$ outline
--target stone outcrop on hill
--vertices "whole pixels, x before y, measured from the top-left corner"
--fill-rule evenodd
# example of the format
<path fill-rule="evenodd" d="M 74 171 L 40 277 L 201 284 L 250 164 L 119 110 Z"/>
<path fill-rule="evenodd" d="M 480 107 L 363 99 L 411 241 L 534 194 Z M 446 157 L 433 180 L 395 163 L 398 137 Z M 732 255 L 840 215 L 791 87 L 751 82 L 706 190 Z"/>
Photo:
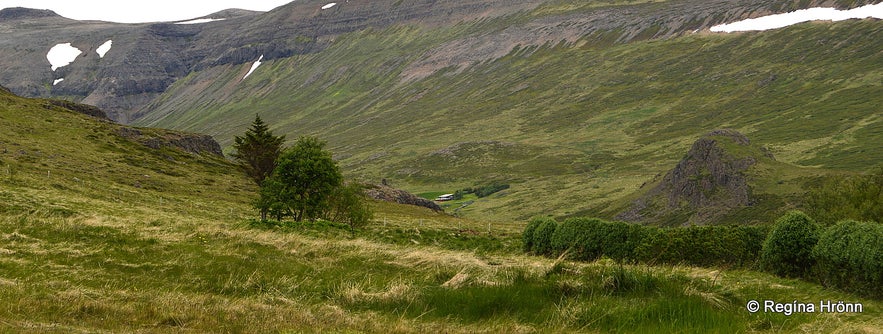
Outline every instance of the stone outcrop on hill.
<path fill-rule="evenodd" d="M 103 120 L 110 120 L 104 111 L 94 106 L 84 104 L 76 103 L 64 100 L 50 99 L 46 101 L 51 105 L 60 107 L 83 114 Z"/>
<path fill-rule="evenodd" d="M 370 185 L 365 191 L 366 194 L 373 199 L 402 204 L 419 206 L 427 208 L 437 212 L 443 212 L 443 210 L 438 204 L 433 201 L 422 198 L 403 190 L 393 188 L 386 185 Z"/>
<path fill-rule="evenodd" d="M 207 135 L 183 133 L 153 129 L 148 132 L 142 131 L 138 129 L 129 127 L 122 127 L 116 132 L 121 136 L 139 143 L 154 149 L 159 149 L 163 147 L 170 147 L 179 149 L 194 154 L 200 154 L 207 153 L 219 156 L 224 156 L 220 146 L 212 137 Z"/>
<path fill-rule="evenodd" d="M 773 160 L 773 156 L 765 149 L 753 146 L 747 137 L 735 130 L 714 130 L 696 141 L 684 158 L 651 189 L 634 201 L 628 209 L 618 215 L 618 219 L 633 222 L 673 224 L 707 224 L 735 209 L 755 204 L 747 171 L 763 159 Z"/>

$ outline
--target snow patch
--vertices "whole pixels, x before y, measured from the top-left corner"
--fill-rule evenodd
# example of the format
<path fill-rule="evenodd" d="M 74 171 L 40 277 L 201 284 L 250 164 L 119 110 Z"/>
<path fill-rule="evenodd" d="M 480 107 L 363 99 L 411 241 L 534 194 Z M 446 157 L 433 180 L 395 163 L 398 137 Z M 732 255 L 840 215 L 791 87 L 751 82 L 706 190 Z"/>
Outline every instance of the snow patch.
<path fill-rule="evenodd" d="M 251 75 L 262 63 L 263 55 L 261 55 L 258 60 L 254 63 L 253 64 L 251 68 L 248 72 L 243 78 L 243 80 Z"/>
<path fill-rule="evenodd" d="M 108 40 L 96 49 L 96 51 L 100 58 L 103 58 L 110 49 L 111 49 L 113 41 L 112 40 Z"/>
<path fill-rule="evenodd" d="M 54 86 L 61 82 L 65 80 L 64 78 L 60 78 L 53 81 L 53 86 Z"/>
<path fill-rule="evenodd" d="M 329 3 L 320 8 L 323 10 L 329 9 L 337 5 L 337 3 Z"/>
<path fill-rule="evenodd" d="M 715 26 L 710 29 L 713 32 L 759 31 L 774 29 L 780 28 L 799 23 L 819 20 L 840 21 L 850 19 L 861 19 L 870 17 L 879 19 L 883 18 L 883 3 L 868 5 L 848 10 L 839 10 L 832 8 L 825 8 L 819 7 L 799 10 L 792 12 L 772 15 Z"/>
<path fill-rule="evenodd" d="M 52 66 L 52 71 L 54 71 L 61 67 L 71 64 L 83 52 L 70 44 L 72 43 L 61 43 L 63 44 L 58 44 L 51 48 L 47 54 L 47 58 Z"/>
<path fill-rule="evenodd" d="M 202 19 L 196 19 L 188 21 L 174 23 L 177 24 L 185 25 L 192 24 L 199 24 L 211 22 L 216 21 L 221 21 L 226 20 L 223 18 L 219 19 L 206 18 Z"/>

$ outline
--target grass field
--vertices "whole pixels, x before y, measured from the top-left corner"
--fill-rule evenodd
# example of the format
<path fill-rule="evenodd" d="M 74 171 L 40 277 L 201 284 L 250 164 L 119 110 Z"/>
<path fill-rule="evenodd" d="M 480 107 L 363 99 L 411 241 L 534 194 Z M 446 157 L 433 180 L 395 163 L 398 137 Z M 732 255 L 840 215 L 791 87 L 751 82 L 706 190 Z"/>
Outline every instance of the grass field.
<path fill-rule="evenodd" d="M 115 135 L 118 126 L 60 110 L 44 108 L 40 102 L 0 94 L 0 219 L 0 332 L 49 332 L 72 333 L 115 332 L 395 332 L 499 332 L 520 333 L 543 332 L 816 332 L 880 333 L 883 301 L 866 299 L 797 280 L 783 279 L 752 271 L 676 266 L 619 266 L 608 260 L 580 263 L 523 255 L 519 236 L 524 223 L 462 219 L 417 208 L 375 202 L 376 219 L 352 238 L 348 229 L 329 223 L 286 224 L 282 226 L 254 223 L 255 212 L 247 205 L 255 189 L 228 162 L 209 156 L 197 156 L 170 149 L 154 150 Z M 747 301 L 767 299 L 784 303 L 826 300 L 863 303 L 864 313 L 793 314 L 747 313 Z"/>

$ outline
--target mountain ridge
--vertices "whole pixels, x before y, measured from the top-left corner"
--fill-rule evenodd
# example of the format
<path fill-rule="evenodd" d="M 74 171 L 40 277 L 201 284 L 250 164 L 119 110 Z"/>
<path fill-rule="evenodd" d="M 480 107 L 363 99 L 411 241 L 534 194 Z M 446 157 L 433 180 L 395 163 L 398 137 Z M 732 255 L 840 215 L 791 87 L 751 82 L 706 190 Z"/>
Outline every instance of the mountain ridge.
<path fill-rule="evenodd" d="M 447 26 L 460 22 L 480 21 L 530 11 L 544 15 L 546 19 L 526 21 L 521 27 L 513 26 L 491 35 L 476 35 L 472 38 L 438 46 L 438 50 L 428 52 L 425 60 L 413 63 L 406 79 L 418 79 L 452 65 L 461 67 L 498 58 L 508 53 L 516 45 L 539 45 L 569 40 L 598 31 L 606 31 L 632 26 L 615 39 L 620 42 L 644 38 L 667 38 L 686 31 L 701 30 L 726 21 L 755 16 L 781 9 L 822 4 L 842 4 L 834 1 L 785 1 L 772 4 L 757 0 L 733 5 L 726 1 L 698 2 L 679 0 L 645 3 L 613 2 L 596 5 L 581 5 L 545 0 L 496 1 L 462 0 L 443 4 L 425 0 L 371 2 L 354 0 L 323 10 L 320 3 L 309 1 L 292 2 L 265 13 L 232 17 L 222 21 L 189 25 L 177 25 L 173 23 L 119 24 L 106 22 L 61 20 L 41 28 L 30 25 L 24 31 L 7 21 L 0 21 L 0 31 L 6 32 L 8 37 L 0 41 L 0 48 L 7 70 L 0 72 L 0 81 L 19 94 L 32 97 L 60 97 L 95 105 L 107 111 L 112 119 L 127 123 L 148 112 L 139 110 L 163 93 L 171 84 L 191 73 L 217 66 L 250 62 L 262 55 L 267 61 L 323 51 L 336 35 L 367 29 L 411 24 Z M 40 69 L 41 50 L 62 42 L 72 42 L 85 53 L 86 62 L 75 62 L 55 73 Z M 100 63 L 88 59 L 96 47 L 108 39 L 115 39 L 114 50 Z M 63 77 L 67 80 L 56 87 L 45 84 Z M 587 19 L 579 12 L 587 9 L 598 13 Z M 671 14 L 657 14 L 660 7 L 668 9 Z M 866 3 L 851 0 L 846 7 Z M 40 36 L 29 36 L 34 29 L 40 30 Z M 676 20 L 665 15 L 685 16 Z"/>

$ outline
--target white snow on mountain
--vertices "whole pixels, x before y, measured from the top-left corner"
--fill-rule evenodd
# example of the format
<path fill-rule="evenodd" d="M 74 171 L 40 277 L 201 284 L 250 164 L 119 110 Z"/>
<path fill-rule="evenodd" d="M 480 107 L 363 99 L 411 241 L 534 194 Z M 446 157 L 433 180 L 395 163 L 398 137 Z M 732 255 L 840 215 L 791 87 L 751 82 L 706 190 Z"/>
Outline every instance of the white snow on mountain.
<path fill-rule="evenodd" d="M 216 21 L 221 21 L 226 20 L 223 18 L 219 19 L 206 18 L 202 19 L 196 19 L 188 21 L 174 23 L 177 24 L 183 25 L 192 24 L 199 24 L 211 22 Z"/>
<path fill-rule="evenodd" d="M 63 44 L 58 44 L 51 48 L 47 54 L 47 58 L 52 67 L 52 71 L 54 71 L 61 67 L 71 64 L 83 52 L 70 44 L 72 43 L 61 43 Z"/>
<path fill-rule="evenodd" d="M 337 5 L 337 3 L 329 3 L 320 8 L 323 10 L 329 9 Z"/>
<path fill-rule="evenodd" d="M 103 58 L 110 49 L 111 49 L 113 41 L 112 40 L 108 40 L 96 49 L 96 51 L 100 58 Z"/>
<path fill-rule="evenodd" d="M 254 63 L 253 64 L 251 68 L 248 72 L 243 78 L 243 80 L 251 75 L 262 63 L 263 55 L 261 55 L 259 59 Z"/>
<path fill-rule="evenodd" d="M 53 86 L 54 86 L 61 82 L 65 80 L 64 78 L 60 78 L 53 81 Z"/>
<path fill-rule="evenodd" d="M 880 19 L 883 18 L 883 3 L 868 5 L 848 10 L 839 10 L 832 8 L 824 8 L 820 7 L 805 9 L 787 13 L 772 15 L 715 26 L 710 29 L 713 32 L 759 31 L 781 28 L 791 25 L 804 22 L 821 20 L 832 21 L 838 21 L 850 19 L 861 19 L 871 17 Z"/>

